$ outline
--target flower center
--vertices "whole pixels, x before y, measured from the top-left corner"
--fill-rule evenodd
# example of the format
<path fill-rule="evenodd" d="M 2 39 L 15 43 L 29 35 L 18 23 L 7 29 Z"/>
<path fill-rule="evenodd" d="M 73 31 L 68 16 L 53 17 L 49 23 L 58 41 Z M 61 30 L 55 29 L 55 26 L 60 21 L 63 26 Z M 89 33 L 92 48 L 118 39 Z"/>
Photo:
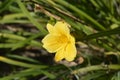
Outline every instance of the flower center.
<path fill-rule="evenodd" d="M 69 42 L 69 40 L 67 36 L 65 35 L 60 35 L 58 38 L 58 42 L 62 44 L 65 43 Z"/>

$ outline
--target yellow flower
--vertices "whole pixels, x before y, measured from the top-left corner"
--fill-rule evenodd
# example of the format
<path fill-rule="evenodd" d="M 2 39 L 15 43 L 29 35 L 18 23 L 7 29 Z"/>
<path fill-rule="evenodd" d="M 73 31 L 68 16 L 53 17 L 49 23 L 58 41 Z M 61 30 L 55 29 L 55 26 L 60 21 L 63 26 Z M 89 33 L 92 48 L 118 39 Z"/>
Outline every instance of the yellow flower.
<path fill-rule="evenodd" d="M 68 26 L 70 25 L 62 21 L 58 21 L 53 27 L 52 25 L 48 23 L 47 25 L 47 29 L 49 32 L 50 33 L 46 35 L 42 41 L 43 45 L 43 46 L 47 51 L 51 53 L 55 53 L 56 51 L 55 57 L 55 61 L 59 61 L 65 58 L 67 61 L 71 61 L 74 60 L 75 56 L 76 58 L 76 53 L 75 40 L 73 36 L 71 35 L 70 34 L 70 30 Z"/>

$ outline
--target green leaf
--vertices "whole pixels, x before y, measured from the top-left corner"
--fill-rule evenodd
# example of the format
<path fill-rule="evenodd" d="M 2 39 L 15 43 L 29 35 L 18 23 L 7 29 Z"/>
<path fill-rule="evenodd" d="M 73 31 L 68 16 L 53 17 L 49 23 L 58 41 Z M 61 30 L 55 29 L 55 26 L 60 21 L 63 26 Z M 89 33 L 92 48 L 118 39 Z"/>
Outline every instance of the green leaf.
<path fill-rule="evenodd" d="M 25 7 L 23 3 L 22 4 L 21 0 L 16 0 L 16 1 L 23 12 L 26 16 L 31 22 L 33 24 L 40 30 L 42 34 L 47 34 L 47 32 L 43 27 L 42 25 L 41 25 L 33 18 Z"/>
<path fill-rule="evenodd" d="M 14 0 L 5 0 L 0 6 L 0 13 L 5 10 L 8 9 L 9 5 L 11 5 L 12 4 Z"/>
<path fill-rule="evenodd" d="M 11 54 L 7 54 L 7 57 L 14 58 L 15 59 L 28 61 L 34 63 L 38 63 L 40 62 L 36 60 L 28 57 L 16 55 Z"/>
<path fill-rule="evenodd" d="M 72 10 L 79 14 L 79 16 L 83 16 L 84 17 L 90 21 L 95 25 L 96 25 L 95 28 L 99 28 L 101 30 L 107 30 L 99 23 L 86 13 L 83 11 L 74 6 L 74 5 L 67 3 L 67 1 L 59 0 L 53 0 L 59 3 Z"/>
<path fill-rule="evenodd" d="M 0 78 L 0 80 L 7 80 L 16 79 L 20 79 L 27 76 L 36 76 L 42 74 L 43 74 L 49 78 L 52 79 L 56 78 L 54 77 L 56 76 L 52 74 L 47 71 L 39 69 L 40 68 L 30 68 L 32 69 L 27 69 L 19 72 L 15 74 L 10 75 L 2 78 Z"/>
<path fill-rule="evenodd" d="M 103 31 L 89 35 L 84 38 L 87 40 L 92 39 L 100 37 L 113 35 L 118 34 L 120 34 L 120 27 L 116 28 L 111 30 Z"/>
<path fill-rule="evenodd" d="M 0 56 L 0 61 L 6 63 L 13 65 L 24 67 L 31 68 L 46 68 L 48 66 L 40 65 L 30 64 L 22 62 L 15 60 L 10 59 L 2 56 Z"/>

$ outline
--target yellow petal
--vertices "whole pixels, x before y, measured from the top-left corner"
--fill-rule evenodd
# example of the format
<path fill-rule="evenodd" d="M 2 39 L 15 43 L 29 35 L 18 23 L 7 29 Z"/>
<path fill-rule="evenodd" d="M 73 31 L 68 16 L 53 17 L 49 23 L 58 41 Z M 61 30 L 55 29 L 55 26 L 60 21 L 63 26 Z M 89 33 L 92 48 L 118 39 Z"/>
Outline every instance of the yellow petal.
<path fill-rule="evenodd" d="M 75 38 L 73 36 L 69 35 L 69 39 L 72 44 L 75 44 Z"/>
<path fill-rule="evenodd" d="M 49 32 L 49 33 L 53 32 L 54 28 L 51 24 L 48 23 L 47 25 L 47 29 Z"/>
<path fill-rule="evenodd" d="M 66 22 L 60 21 L 59 21 L 54 25 L 56 26 L 54 26 L 56 31 L 60 33 L 58 34 L 64 34 L 65 35 L 70 34 L 70 31 L 68 27 L 69 26 Z"/>
<path fill-rule="evenodd" d="M 47 36 L 43 38 L 42 43 L 43 43 L 43 47 L 49 51 L 47 52 L 51 52 L 52 53 L 57 51 L 65 45 L 58 42 L 59 41 L 59 37 L 58 39 L 57 36 L 49 34 Z"/>
<path fill-rule="evenodd" d="M 69 43 L 66 47 L 65 55 L 65 59 L 68 61 L 70 61 L 74 60 L 75 56 L 76 58 L 76 52 L 77 54 L 75 44 Z"/>
<path fill-rule="evenodd" d="M 64 49 L 60 49 L 55 55 L 55 60 L 56 62 L 62 60 L 64 57 Z"/>

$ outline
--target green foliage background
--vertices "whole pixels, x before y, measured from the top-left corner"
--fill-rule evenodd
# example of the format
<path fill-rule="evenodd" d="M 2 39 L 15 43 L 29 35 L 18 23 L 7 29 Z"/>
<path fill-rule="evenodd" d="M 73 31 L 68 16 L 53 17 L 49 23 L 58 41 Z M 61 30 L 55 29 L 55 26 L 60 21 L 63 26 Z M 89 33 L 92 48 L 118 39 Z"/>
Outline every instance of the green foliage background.
<path fill-rule="evenodd" d="M 120 10 L 120 0 L 1 0 L 0 3 L 0 58 L 1 64 L 5 63 L 5 67 L 12 67 L 12 71 L 8 73 L 6 69 L 6 74 L 0 75 L 0 80 L 56 80 L 120 80 L 120 71 L 119 73 L 120 65 Z M 46 31 L 45 27 L 48 22 L 52 24 L 59 20 L 64 20 L 70 24 L 71 26 L 71 33 L 76 39 L 76 45 L 78 50 L 78 54 L 76 60 L 72 62 L 68 62 L 64 63 L 65 62 L 58 63 L 54 62 L 52 56 L 52 64 L 46 64 L 51 62 L 49 60 L 50 57 L 43 57 L 43 59 L 48 59 L 46 63 L 45 63 L 40 60 L 35 59 L 37 58 L 27 56 L 23 56 L 24 53 L 20 54 L 16 54 L 20 52 L 18 51 L 25 50 L 30 50 L 31 49 L 40 50 L 39 54 L 43 56 L 44 56 L 43 53 L 47 53 L 47 55 L 53 55 L 46 52 L 45 51 L 42 47 L 41 40 L 48 32 Z M 85 62 L 78 63 L 78 58 L 82 58 Z M 37 31 L 30 31 L 26 29 L 25 30 L 25 26 L 31 30 L 34 28 Z M 73 64 L 71 63 L 75 63 L 77 64 L 71 67 L 69 67 Z M 10 26 L 15 26 L 15 28 L 12 27 L 8 28 Z M 29 27 L 30 24 L 33 27 Z M 16 70 L 19 68 L 21 70 Z M 40 58 L 42 57 L 37 57 Z"/>

